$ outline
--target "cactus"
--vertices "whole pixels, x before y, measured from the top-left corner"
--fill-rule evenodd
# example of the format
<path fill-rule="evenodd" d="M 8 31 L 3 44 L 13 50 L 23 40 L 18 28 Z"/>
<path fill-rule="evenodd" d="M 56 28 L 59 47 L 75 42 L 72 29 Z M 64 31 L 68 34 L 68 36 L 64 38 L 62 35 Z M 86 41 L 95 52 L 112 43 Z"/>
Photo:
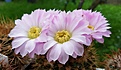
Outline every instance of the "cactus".
<path fill-rule="evenodd" d="M 0 30 L 0 53 L 4 54 L 4 55 L 8 56 L 9 62 L 10 63 L 6 66 L 1 66 L 0 68 L 2 68 L 4 70 L 22 69 L 22 70 L 26 69 L 25 70 L 31 69 L 36 70 L 88 70 L 86 69 L 91 70 L 95 70 L 97 66 L 98 61 L 97 58 L 98 58 L 96 52 L 95 48 L 93 47 L 93 43 L 92 45 L 88 47 L 87 46 L 83 47 L 85 48 L 85 51 L 82 57 L 80 56 L 79 56 L 76 58 L 72 58 L 70 55 L 69 60 L 65 65 L 60 64 L 58 61 L 52 62 L 48 62 L 45 55 L 41 56 L 43 55 L 36 55 L 34 59 L 30 59 L 28 56 L 22 57 L 20 55 L 16 55 L 13 51 L 15 50 L 12 50 L 11 43 L 13 39 L 8 37 L 7 35 L 9 32 L 14 26 L 13 22 L 11 21 L 9 22 L 4 22 L 3 24 L 3 21 L 1 25 L 0 23 L 1 32 Z"/>
<path fill-rule="evenodd" d="M 121 49 L 118 49 L 118 51 L 115 51 L 111 54 L 107 54 L 108 59 L 104 61 L 105 67 L 106 70 L 121 70 Z"/>

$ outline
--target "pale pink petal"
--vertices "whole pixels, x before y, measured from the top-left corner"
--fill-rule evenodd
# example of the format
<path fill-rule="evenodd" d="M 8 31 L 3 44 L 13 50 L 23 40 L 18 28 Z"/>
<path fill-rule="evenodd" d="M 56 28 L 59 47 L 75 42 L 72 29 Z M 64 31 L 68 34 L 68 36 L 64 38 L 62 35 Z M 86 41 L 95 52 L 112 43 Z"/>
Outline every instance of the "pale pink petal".
<path fill-rule="evenodd" d="M 25 43 L 23 48 L 21 48 L 20 53 L 22 56 L 23 58 L 26 54 L 27 55 L 28 52 L 27 51 L 25 48 Z"/>
<path fill-rule="evenodd" d="M 35 47 L 35 41 L 36 40 L 32 39 L 28 41 L 27 42 L 25 46 L 25 48 L 29 53 L 33 51 Z"/>
<path fill-rule="evenodd" d="M 107 26 L 110 24 L 104 24 L 100 25 L 97 29 L 95 25 L 95 29 L 97 30 L 101 30 L 103 28 L 104 29 L 105 28 L 106 30 L 106 27 L 110 28 L 112 28 Z"/>
<path fill-rule="evenodd" d="M 106 30 L 112 28 L 110 27 L 105 27 L 97 29 L 97 32 L 103 32 L 108 31 Z"/>
<path fill-rule="evenodd" d="M 54 24 L 52 22 L 51 25 L 50 25 L 48 34 L 52 36 L 54 36 L 54 34 L 58 31 Z"/>
<path fill-rule="evenodd" d="M 29 40 L 28 38 L 21 37 L 19 38 L 15 38 L 12 42 L 12 49 L 20 47 L 23 43 Z"/>
<path fill-rule="evenodd" d="M 73 41 L 79 42 L 83 44 L 86 44 L 86 37 L 84 36 L 79 35 L 75 35 L 71 37 L 71 40 L 75 40 Z"/>
<path fill-rule="evenodd" d="M 75 47 L 74 46 L 74 51 L 76 55 L 82 56 L 84 52 L 84 46 L 82 44 L 76 43 L 78 42 L 73 41 L 73 43 Z"/>
<path fill-rule="evenodd" d="M 73 20 L 71 19 L 75 17 L 71 17 L 70 16 L 69 14 L 66 19 L 67 20 L 66 25 L 65 27 L 69 29 L 67 30 L 71 29 L 71 26 L 70 25 L 72 21 Z"/>
<path fill-rule="evenodd" d="M 41 50 L 40 54 L 43 55 L 45 55 L 48 50 L 42 50 Z M 41 48 L 43 49 L 43 47 Z"/>
<path fill-rule="evenodd" d="M 55 16 L 52 22 L 55 27 L 54 27 L 54 29 L 53 29 L 54 31 L 56 30 L 62 30 L 62 29 L 65 29 L 66 26 L 66 15 L 68 15 L 65 12 L 61 12 L 58 15 Z M 54 30 L 54 29 L 56 29 Z M 52 27 L 53 27 L 53 26 Z"/>
<path fill-rule="evenodd" d="M 77 10 L 73 10 L 72 12 L 74 13 L 78 16 L 82 16 L 83 14 L 83 10 L 81 9 Z"/>
<path fill-rule="evenodd" d="M 8 35 L 11 37 L 27 37 L 27 32 L 23 30 L 20 29 L 19 26 L 15 26 Z"/>
<path fill-rule="evenodd" d="M 105 20 L 99 22 L 98 20 L 98 22 L 95 26 L 96 29 L 99 29 L 101 27 L 99 26 L 105 25 L 107 21 Z"/>
<path fill-rule="evenodd" d="M 66 54 L 62 48 L 60 56 L 58 60 L 60 63 L 64 64 L 68 61 L 69 57 L 70 56 Z"/>
<path fill-rule="evenodd" d="M 38 9 L 31 13 L 31 16 L 34 17 L 34 21 L 37 25 L 37 26 L 41 27 L 43 26 L 38 26 L 41 25 L 43 20 L 46 16 L 44 18 L 43 15 L 44 15 L 46 11 L 44 10 L 43 10 Z"/>
<path fill-rule="evenodd" d="M 54 37 L 56 32 L 57 32 L 56 30 L 53 34 L 53 31 L 48 30 L 47 35 L 48 33 L 48 36 Z"/>
<path fill-rule="evenodd" d="M 68 20 L 67 21 L 67 25 L 68 27 L 65 28 L 69 28 L 67 29 L 71 32 L 76 28 L 79 23 L 83 18 L 81 17 L 77 17 L 74 13 L 70 13 L 67 18 Z M 71 19 L 68 19 L 69 17 Z M 71 22 L 70 23 L 70 21 L 71 21 Z M 68 25 L 69 25 L 70 26 L 68 26 Z"/>
<path fill-rule="evenodd" d="M 74 46 L 72 41 L 70 41 L 72 40 L 68 41 L 62 44 L 63 46 L 62 47 L 67 55 L 72 55 L 74 51 L 74 47 L 76 46 Z"/>
<path fill-rule="evenodd" d="M 39 27 L 43 27 L 42 28 L 46 26 L 46 23 L 48 26 L 48 22 L 47 24 L 49 16 L 46 12 L 45 10 L 40 10 L 39 13 L 40 17 L 39 18 Z"/>
<path fill-rule="evenodd" d="M 23 57 L 28 53 L 26 49 L 25 48 L 26 42 L 24 43 L 20 46 L 21 47 L 15 48 L 15 52 L 17 55 L 20 51 L 20 53 L 22 56 Z"/>
<path fill-rule="evenodd" d="M 64 29 L 65 29 L 66 25 L 66 19 L 65 19 L 67 14 L 64 12 L 58 13 L 61 15 L 58 16 L 58 20 L 59 20 L 58 24 L 60 24 L 61 30 Z"/>
<path fill-rule="evenodd" d="M 89 28 L 85 27 L 85 28 L 82 29 L 82 28 L 75 29 L 72 34 L 73 35 L 78 35 L 87 34 L 91 34 L 92 32 Z"/>
<path fill-rule="evenodd" d="M 48 31 L 44 30 L 46 31 L 41 32 L 40 36 L 36 39 L 36 42 L 46 42 L 47 41 L 47 37 L 46 32 Z"/>
<path fill-rule="evenodd" d="M 50 36 L 48 36 L 47 39 L 48 41 L 53 40 L 54 40 L 54 38 Z"/>
<path fill-rule="evenodd" d="M 36 43 L 36 46 L 34 50 L 32 50 L 36 52 L 35 53 L 39 55 L 40 54 L 44 54 L 49 50 L 44 50 L 43 47 L 45 43 Z"/>
<path fill-rule="evenodd" d="M 95 39 L 100 43 L 104 43 L 104 39 L 103 38 L 101 39 Z"/>
<path fill-rule="evenodd" d="M 17 54 L 20 52 L 20 51 L 22 47 L 22 46 L 14 49 L 16 50 L 14 51 L 16 55 Z"/>
<path fill-rule="evenodd" d="M 102 38 L 102 34 L 100 33 L 94 33 L 93 32 L 92 37 L 96 39 L 101 39 Z"/>
<path fill-rule="evenodd" d="M 61 53 L 62 44 L 56 44 L 55 46 L 51 48 L 51 50 L 49 54 L 49 58 L 53 60 L 54 61 L 56 61 L 59 57 Z"/>
<path fill-rule="evenodd" d="M 57 19 L 59 18 L 57 17 L 53 19 L 53 24 L 55 25 L 54 29 L 61 30 L 61 24 L 62 24 L 64 23 L 59 24 L 59 21 L 62 21 Z"/>
<path fill-rule="evenodd" d="M 75 28 L 76 30 L 76 28 L 79 24 L 79 22 L 83 19 L 79 18 L 76 18 L 72 21 L 74 22 L 71 22 L 70 26 L 71 24 L 70 32 L 74 31 Z"/>
<path fill-rule="evenodd" d="M 56 41 L 52 40 L 49 41 L 45 43 L 43 48 L 44 50 L 48 50 L 49 49 L 57 43 Z"/>
<path fill-rule="evenodd" d="M 24 24 L 24 22 L 22 20 L 19 19 L 15 20 L 15 22 L 16 26 L 20 26 L 18 27 L 22 30 L 28 31 L 30 28 L 27 24 Z"/>
<path fill-rule="evenodd" d="M 20 52 L 20 48 L 16 48 L 14 51 L 16 55 L 17 54 Z"/>
<path fill-rule="evenodd" d="M 49 57 L 51 49 L 50 49 L 47 54 L 46 57 L 49 62 L 53 60 Z"/>
<path fill-rule="evenodd" d="M 32 24 L 30 15 L 26 14 L 25 13 L 22 17 L 22 19 L 23 23 L 21 24 L 26 24 L 26 26 L 30 27 L 28 28 L 32 27 Z"/>
<path fill-rule="evenodd" d="M 38 27 L 40 23 L 39 22 L 40 15 L 39 10 L 40 9 L 36 10 L 35 11 L 31 13 L 31 17 L 35 17 L 33 18 L 35 23 L 33 24 L 37 24 Z"/>
<path fill-rule="evenodd" d="M 111 32 L 108 30 L 106 32 L 102 33 L 105 37 L 110 37 Z"/>
<path fill-rule="evenodd" d="M 32 52 L 28 54 L 30 58 L 34 58 L 34 52 Z"/>
<path fill-rule="evenodd" d="M 89 26 L 89 22 L 85 19 L 84 18 L 79 22 L 78 26 L 75 27 L 77 28 L 73 31 L 77 31 L 77 29 L 80 30 L 87 28 Z"/>
<path fill-rule="evenodd" d="M 100 14 L 93 12 L 92 13 L 91 17 L 92 15 L 92 17 L 90 21 L 91 22 L 90 25 L 95 26 L 97 23 L 99 19 Z M 93 19 L 93 17 L 94 17 L 94 18 Z"/>
<path fill-rule="evenodd" d="M 34 16 L 32 14 L 34 13 L 29 14 L 31 15 L 26 16 L 23 20 L 25 22 L 27 23 L 25 24 L 31 24 L 31 28 L 33 26 L 37 26 L 38 23 L 36 23 L 36 19 L 32 17 Z"/>
<path fill-rule="evenodd" d="M 73 58 L 77 58 L 77 54 L 76 56 L 75 51 L 72 55 Z"/>
<path fill-rule="evenodd" d="M 36 46 L 34 50 L 36 53 L 37 54 L 39 55 L 39 53 L 40 55 L 43 49 L 44 43 L 36 43 Z"/>
<path fill-rule="evenodd" d="M 108 30 L 106 29 L 96 29 L 98 30 L 94 30 L 94 32 L 104 32 Z"/>
<path fill-rule="evenodd" d="M 84 19 L 80 21 L 78 25 L 74 30 L 72 33 L 74 35 L 81 34 L 79 35 L 84 34 L 90 34 L 91 32 L 89 28 L 88 30 L 89 22 L 86 20 Z"/>
<path fill-rule="evenodd" d="M 91 44 L 93 39 L 92 39 L 91 35 L 83 35 L 86 36 L 86 44 L 84 45 L 90 46 Z"/>

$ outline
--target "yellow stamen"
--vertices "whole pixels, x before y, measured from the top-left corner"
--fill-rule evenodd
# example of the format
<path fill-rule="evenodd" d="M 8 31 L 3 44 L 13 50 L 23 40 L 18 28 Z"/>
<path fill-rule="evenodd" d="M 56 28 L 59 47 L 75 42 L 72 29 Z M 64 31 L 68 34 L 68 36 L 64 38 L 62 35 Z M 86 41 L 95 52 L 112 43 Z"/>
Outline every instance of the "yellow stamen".
<path fill-rule="evenodd" d="M 60 31 L 59 31 L 56 33 L 54 38 L 56 42 L 57 41 L 59 43 L 63 43 L 69 41 L 71 37 L 71 35 L 68 31 L 64 30 Z"/>
<path fill-rule="evenodd" d="M 92 30 L 94 30 L 94 26 L 89 25 L 88 28 Z"/>
<path fill-rule="evenodd" d="M 37 38 L 40 34 L 41 30 L 42 29 L 35 26 L 33 26 L 33 28 L 32 26 L 28 32 L 28 38 L 33 39 Z"/>

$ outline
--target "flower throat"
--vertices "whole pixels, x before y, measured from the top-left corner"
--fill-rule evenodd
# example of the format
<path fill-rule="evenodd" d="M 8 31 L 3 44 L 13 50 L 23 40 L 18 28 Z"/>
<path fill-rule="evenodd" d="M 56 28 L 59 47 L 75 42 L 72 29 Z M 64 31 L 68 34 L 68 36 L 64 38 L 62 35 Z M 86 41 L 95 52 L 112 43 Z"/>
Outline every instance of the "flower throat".
<path fill-rule="evenodd" d="M 28 32 L 28 38 L 33 39 L 37 38 L 40 34 L 41 30 L 41 28 L 39 28 L 34 26 L 33 28 L 32 26 Z"/>
<path fill-rule="evenodd" d="M 60 31 L 59 31 L 56 33 L 54 38 L 56 42 L 57 41 L 59 43 L 63 43 L 69 41 L 71 37 L 70 33 L 68 31 L 64 30 Z"/>

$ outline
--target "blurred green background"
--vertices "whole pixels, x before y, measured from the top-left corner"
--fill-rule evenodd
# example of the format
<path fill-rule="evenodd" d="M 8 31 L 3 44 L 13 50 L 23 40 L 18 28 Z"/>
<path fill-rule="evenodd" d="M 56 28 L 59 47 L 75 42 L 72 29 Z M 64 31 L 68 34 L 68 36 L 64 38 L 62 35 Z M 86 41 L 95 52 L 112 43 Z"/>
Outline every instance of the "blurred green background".
<path fill-rule="evenodd" d="M 95 46 L 93 47 L 96 47 L 97 51 L 97 52 L 101 58 L 100 58 L 102 61 L 104 56 L 105 58 L 105 54 L 110 54 L 112 50 L 113 51 L 115 51 L 118 49 L 116 48 L 121 48 L 121 5 L 104 4 L 99 4 L 101 5 L 98 5 L 96 9 L 95 10 L 95 11 L 99 11 L 100 12 L 106 17 L 110 24 L 110 25 L 112 28 L 110 29 L 112 33 L 110 38 L 105 38 L 105 40 L 104 44 L 100 44 L 95 42 Z M 3 0 L 1 0 L 0 3 L 0 16 L 1 20 L 4 16 L 5 19 L 8 18 L 13 20 L 14 22 L 14 20 L 22 17 L 22 15 L 27 13 L 28 14 L 35 10 L 36 9 L 41 8 L 39 9 L 44 9 L 48 10 L 51 9 L 55 9 L 64 10 L 64 6 L 66 1 L 64 0 L 37 0 L 36 3 L 28 3 L 27 0 L 12 0 L 12 2 L 8 3 L 7 3 Z M 78 5 L 80 0 L 76 0 L 76 4 L 72 3 L 74 2 L 69 2 L 69 5 L 68 3 L 66 11 L 71 11 L 75 9 L 77 9 Z M 84 9 L 88 9 L 91 4 L 92 4 L 93 0 L 85 0 L 84 4 L 82 8 Z"/>

